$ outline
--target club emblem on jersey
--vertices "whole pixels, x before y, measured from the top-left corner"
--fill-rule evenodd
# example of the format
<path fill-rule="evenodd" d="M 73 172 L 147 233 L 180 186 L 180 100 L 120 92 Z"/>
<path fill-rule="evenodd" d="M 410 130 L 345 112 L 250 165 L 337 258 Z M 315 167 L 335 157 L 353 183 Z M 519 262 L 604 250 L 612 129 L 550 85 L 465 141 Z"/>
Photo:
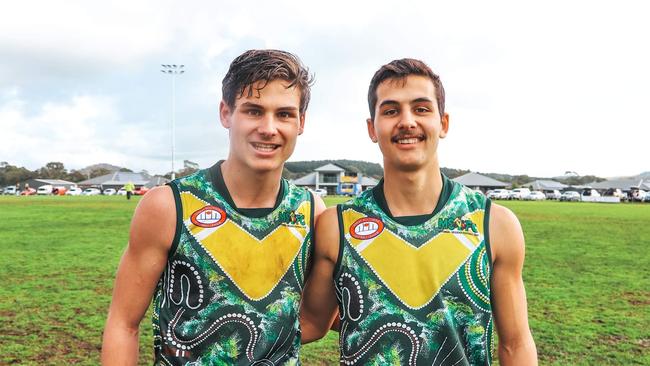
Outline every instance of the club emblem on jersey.
<path fill-rule="evenodd" d="M 369 217 L 365 217 L 357 220 L 350 228 L 350 235 L 355 238 L 361 240 L 365 240 L 373 238 L 380 234 L 384 228 L 384 225 L 382 221 L 376 218 Z"/>
<path fill-rule="evenodd" d="M 226 214 L 224 210 L 216 206 L 206 206 L 198 210 L 193 213 L 190 218 L 192 223 L 198 227 L 207 228 L 211 228 L 216 227 L 224 223 L 226 218 Z"/>

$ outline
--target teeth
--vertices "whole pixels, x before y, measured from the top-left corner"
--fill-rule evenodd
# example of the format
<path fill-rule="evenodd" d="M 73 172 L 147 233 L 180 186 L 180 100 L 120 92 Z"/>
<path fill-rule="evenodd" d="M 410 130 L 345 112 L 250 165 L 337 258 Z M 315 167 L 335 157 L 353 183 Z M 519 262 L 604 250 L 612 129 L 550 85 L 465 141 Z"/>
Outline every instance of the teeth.
<path fill-rule="evenodd" d="M 400 139 L 396 141 L 400 144 L 413 144 L 418 142 L 418 139 L 416 138 L 409 138 L 407 139 Z"/>
<path fill-rule="evenodd" d="M 261 151 L 265 152 L 269 152 L 275 150 L 275 149 L 277 146 L 278 145 L 271 144 L 253 143 L 254 148 Z"/>

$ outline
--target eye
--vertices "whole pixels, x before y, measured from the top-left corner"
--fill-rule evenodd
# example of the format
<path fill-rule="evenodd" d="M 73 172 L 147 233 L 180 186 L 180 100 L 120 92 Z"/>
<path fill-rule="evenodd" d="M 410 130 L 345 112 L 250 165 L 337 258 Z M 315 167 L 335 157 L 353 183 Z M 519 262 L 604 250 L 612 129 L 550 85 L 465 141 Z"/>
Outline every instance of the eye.
<path fill-rule="evenodd" d="M 261 116 L 262 113 L 261 110 L 257 109 L 248 109 L 250 110 L 246 110 L 245 113 L 250 116 Z"/>
<path fill-rule="evenodd" d="M 394 108 L 390 108 L 392 109 L 387 109 L 382 112 L 382 115 L 387 116 L 393 116 L 397 114 L 398 112 L 398 110 Z"/>
<path fill-rule="evenodd" d="M 287 119 L 292 117 L 292 114 L 288 112 L 284 111 L 278 113 L 278 117 L 282 119 Z"/>
<path fill-rule="evenodd" d="M 429 108 L 423 106 L 419 106 L 415 108 L 415 112 L 420 114 L 427 113 L 431 111 Z"/>

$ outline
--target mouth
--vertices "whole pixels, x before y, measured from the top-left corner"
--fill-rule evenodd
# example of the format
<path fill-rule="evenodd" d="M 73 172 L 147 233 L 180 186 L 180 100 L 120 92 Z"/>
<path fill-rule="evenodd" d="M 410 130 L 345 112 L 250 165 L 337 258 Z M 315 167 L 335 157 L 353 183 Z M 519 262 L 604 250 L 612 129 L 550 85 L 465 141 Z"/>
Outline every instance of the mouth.
<path fill-rule="evenodd" d="M 406 145 L 415 144 L 421 141 L 425 141 L 425 136 L 421 134 L 419 135 L 398 135 L 391 138 L 391 142 L 396 143 L 402 145 Z"/>
<path fill-rule="evenodd" d="M 275 144 L 254 142 L 251 144 L 255 150 L 262 152 L 271 152 L 279 148 L 282 145 L 276 144 Z"/>

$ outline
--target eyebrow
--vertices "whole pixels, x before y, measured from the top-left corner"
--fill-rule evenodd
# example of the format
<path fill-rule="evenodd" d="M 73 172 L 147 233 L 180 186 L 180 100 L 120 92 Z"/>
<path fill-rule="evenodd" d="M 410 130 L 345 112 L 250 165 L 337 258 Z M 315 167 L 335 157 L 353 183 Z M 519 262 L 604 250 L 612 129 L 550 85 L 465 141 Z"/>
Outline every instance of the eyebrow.
<path fill-rule="evenodd" d="M 240 107 L 245 108 L 249 108 L 266 109 L 262 105 L 250 102 L 245 102 L 240 105 Z M 284 111 L 298 111 L 298 108 L 293 106 L 283 106 L 285 107 L 281 107 L 277 108 L 277 110 Z"/>
<path fill-rule="evenodd" d="M 421 103 L 425 102 L 432 103 L 434 102 L 430 99 L 426 97 L 421 97 L 413 100 L 408 103 L 411 104 Z M 398 102 L 394 100 L 385 100 L 380 103 L 379 108 L 380 108 L 386 105 L 399 105 L 399 102 Z"/>

